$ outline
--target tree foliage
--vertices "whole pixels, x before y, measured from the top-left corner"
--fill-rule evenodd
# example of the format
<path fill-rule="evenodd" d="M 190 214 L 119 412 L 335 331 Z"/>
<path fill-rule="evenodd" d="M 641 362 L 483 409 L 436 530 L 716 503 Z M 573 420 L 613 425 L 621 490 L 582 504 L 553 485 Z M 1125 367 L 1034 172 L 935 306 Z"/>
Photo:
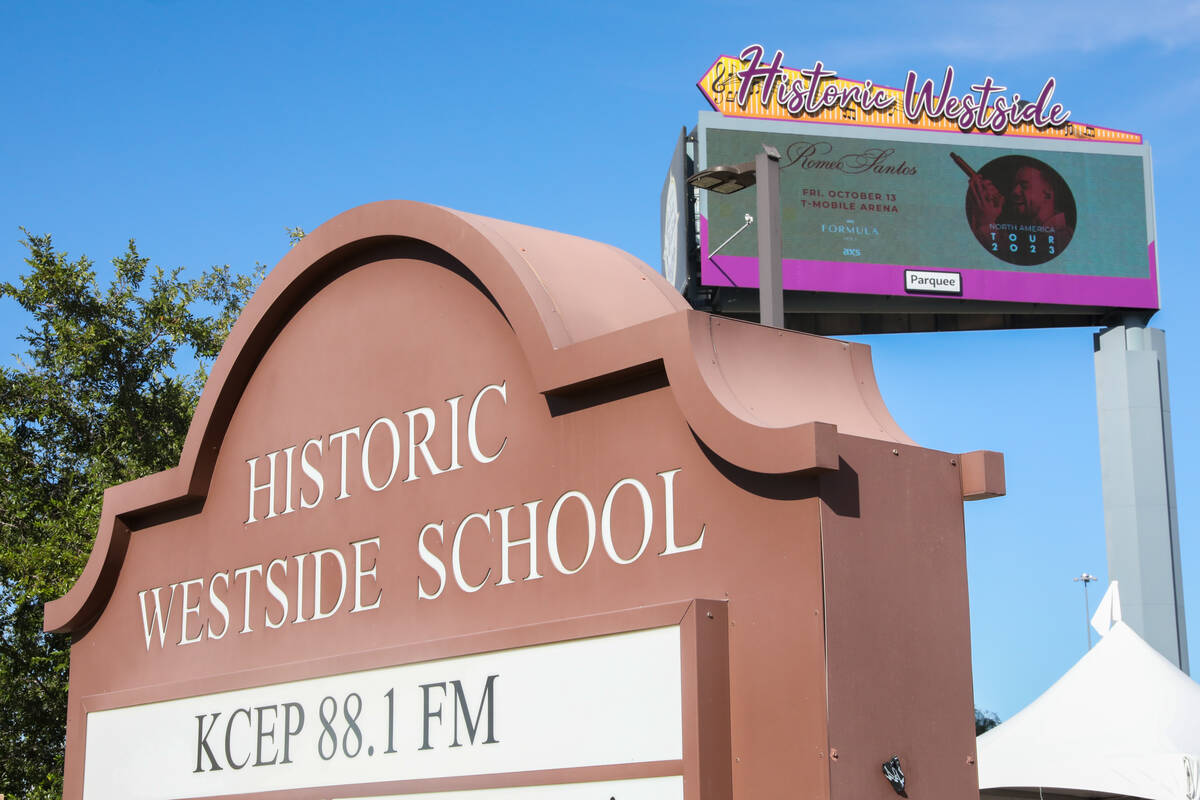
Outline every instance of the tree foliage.
<path fill-rule="evenodd" d="M 69 637 L 41 633 L 42 605 L 68 591 L 86 563 L 98 525 L 103 491 L 107 487 L 175 466 L 209 366 L 261 275 L 261 266 L 251 275 L 237 275 L 227 266 L 214 268 L 195 278 L 185 278 L 181 269 L 153 268 L 131 240 L 125 253 L 112 261 L 113 277 L 103 286 L 86 256 L 73 260 L 55 249 L 50 237 L 25 233 L 28 272 L 16 283 L 0 283 L 0 297 L 15 301 L 30 318 L 21 339 L 27 348 L 14 366 L 0 367 L 0 795 L 31 800 L 60 796 L 67 689 Z"/>
<path fill-rule="evenodd" d="M 1000 719 L 995 713 L 977 708 L 975 710 L 975 721 L 976 737 L 1000 724 Z"/>

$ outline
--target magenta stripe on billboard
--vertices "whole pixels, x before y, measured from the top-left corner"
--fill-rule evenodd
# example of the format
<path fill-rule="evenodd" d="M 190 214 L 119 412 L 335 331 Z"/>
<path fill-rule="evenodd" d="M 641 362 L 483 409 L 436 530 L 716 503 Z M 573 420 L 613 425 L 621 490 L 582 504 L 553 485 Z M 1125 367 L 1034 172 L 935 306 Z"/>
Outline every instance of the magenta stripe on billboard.
<path fill-rule="evenodd" d="M 950 269 L 908 265 L 783 259 L 783 289 L 834 293 L 910 296 L 904 289 L 906 268 L 959 273 L 962 279 L 961 299 L 1124 308 L 1158 308 L 1155 242 L 1148 244 L 1149 277 L 1137 278 L 971 269 Z M 718 255 L 713 260 L 708 257 L 708 221 L 701 215 L 701 284 L 708 286 L 730 286 L 755 289 L 758 285 L 758 261 L 756 257 Z"/>

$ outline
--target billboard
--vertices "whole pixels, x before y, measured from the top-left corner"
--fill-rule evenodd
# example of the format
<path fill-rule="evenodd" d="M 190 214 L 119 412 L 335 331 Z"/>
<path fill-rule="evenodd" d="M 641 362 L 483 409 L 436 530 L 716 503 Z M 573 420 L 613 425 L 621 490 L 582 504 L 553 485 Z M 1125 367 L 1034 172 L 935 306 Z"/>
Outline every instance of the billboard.
<path fill-rule="evenodd" d="M 664 276 L 681 294 L 686 291 L 689 274 L 687 267 L 689 252 L 689 227 L 690 216 L 687 195 L 688 186 L 686 180 L 688 172 L 687 135 L 686 128 L 681 128 L 660 197 L 660 228 L 662 248 L 662 271 Z"/>
<path fill-rule="evenodd" d="M 712 112 L 702 112 L 697 130 L 698 170 L 752 160 L 765 143 L 780 151 L 784 289 L 837 294 L 938 297 L 1011 303 L 1155 310 L 1159 307 L 1149 147 L 1141 145 L 848 127 L 813 123 L 731 119 Z M 755 209 L 754 190 L 728 195 L 700 192 L 700 282 L 704 286 L 754 288 L 758 281 L 757 247 L 753 235 L 732 236 Z"/>

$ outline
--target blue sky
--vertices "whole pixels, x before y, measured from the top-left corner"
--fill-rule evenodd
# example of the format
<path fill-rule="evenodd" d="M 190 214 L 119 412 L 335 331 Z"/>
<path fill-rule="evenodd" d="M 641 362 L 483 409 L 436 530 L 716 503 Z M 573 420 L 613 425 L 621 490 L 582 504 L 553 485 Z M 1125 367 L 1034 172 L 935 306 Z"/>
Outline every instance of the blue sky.
<path fill-rule="evenodd" d="M 785 51 L 788 67 L 820 60 L 844 76 L 898 86 L 909 68 L 935 79 L 952 63 L 963 85 L 989 74 L 1011 90 L 1032 96 L 1052 74 L 1075 121 L 1142 132 L 1154 150 L 1162 309 L 1153 323 L 1167 330 L 1185 588 L 1193 658 L 1200 658 L 1200 507 L 1192 500 L 1200 480 L 1197 355 L 1200 340 L 1195 194 L 1200 178 L 1194 144 L 1200 119 L 1200 2 L 863 3 L 822 7 L 764 2 L 452 4 L 366 3 L 192 3 L 4 3 L 0 39 L 0 232 L 0 278 L 14 280 L 23 268 L 18 226 L 53 234 L 59 248 L 106 263 L 133 237 L 154 262 L 197 270 L 222 262 L 247 271 L 257 260 L 272 266 L 286 252 L 288 226 L 310 229 L 349 207 L 392 196 L 425 201 L 610 242 L 659 267 L 659 194 L 676 133 L 707 107 L 694 85 L 715 57 L 754 42 Z M 1068 330 L 890 336 L 871 338 L 881 389 L 897 421 L 922 445 L 956 452 L 984 448 L 1006 452 L 1009 496 L 966 507 L 976 703 L 1007 718 L 1051 685 L 1086 649 L 1079 572 L 1106 573 L 1090 328 Z M 18 352 L 20 320 L 11 304 L 0 306 L 0 353 Z"/>

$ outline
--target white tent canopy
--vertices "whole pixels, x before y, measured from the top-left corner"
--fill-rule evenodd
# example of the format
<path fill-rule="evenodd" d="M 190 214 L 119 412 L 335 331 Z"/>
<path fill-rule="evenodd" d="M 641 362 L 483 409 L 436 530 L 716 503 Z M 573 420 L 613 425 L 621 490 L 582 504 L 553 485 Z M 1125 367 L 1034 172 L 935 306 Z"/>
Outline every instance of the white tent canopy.
<path fill-rule="evenodd" d="M 1197 800 L 1200 796 L 1200 686 L 1144 641 L 1120 619 L 1119 604 L 1111 614 L 1101 603 L 1106 626 L 1116 620 L 1101 641 L 1040 697 L 1009 720 L 979 737 L 977 747 L 980 790 L 990 797 L 1039 795 L 1118 796 L 1156 800 Z"/>

